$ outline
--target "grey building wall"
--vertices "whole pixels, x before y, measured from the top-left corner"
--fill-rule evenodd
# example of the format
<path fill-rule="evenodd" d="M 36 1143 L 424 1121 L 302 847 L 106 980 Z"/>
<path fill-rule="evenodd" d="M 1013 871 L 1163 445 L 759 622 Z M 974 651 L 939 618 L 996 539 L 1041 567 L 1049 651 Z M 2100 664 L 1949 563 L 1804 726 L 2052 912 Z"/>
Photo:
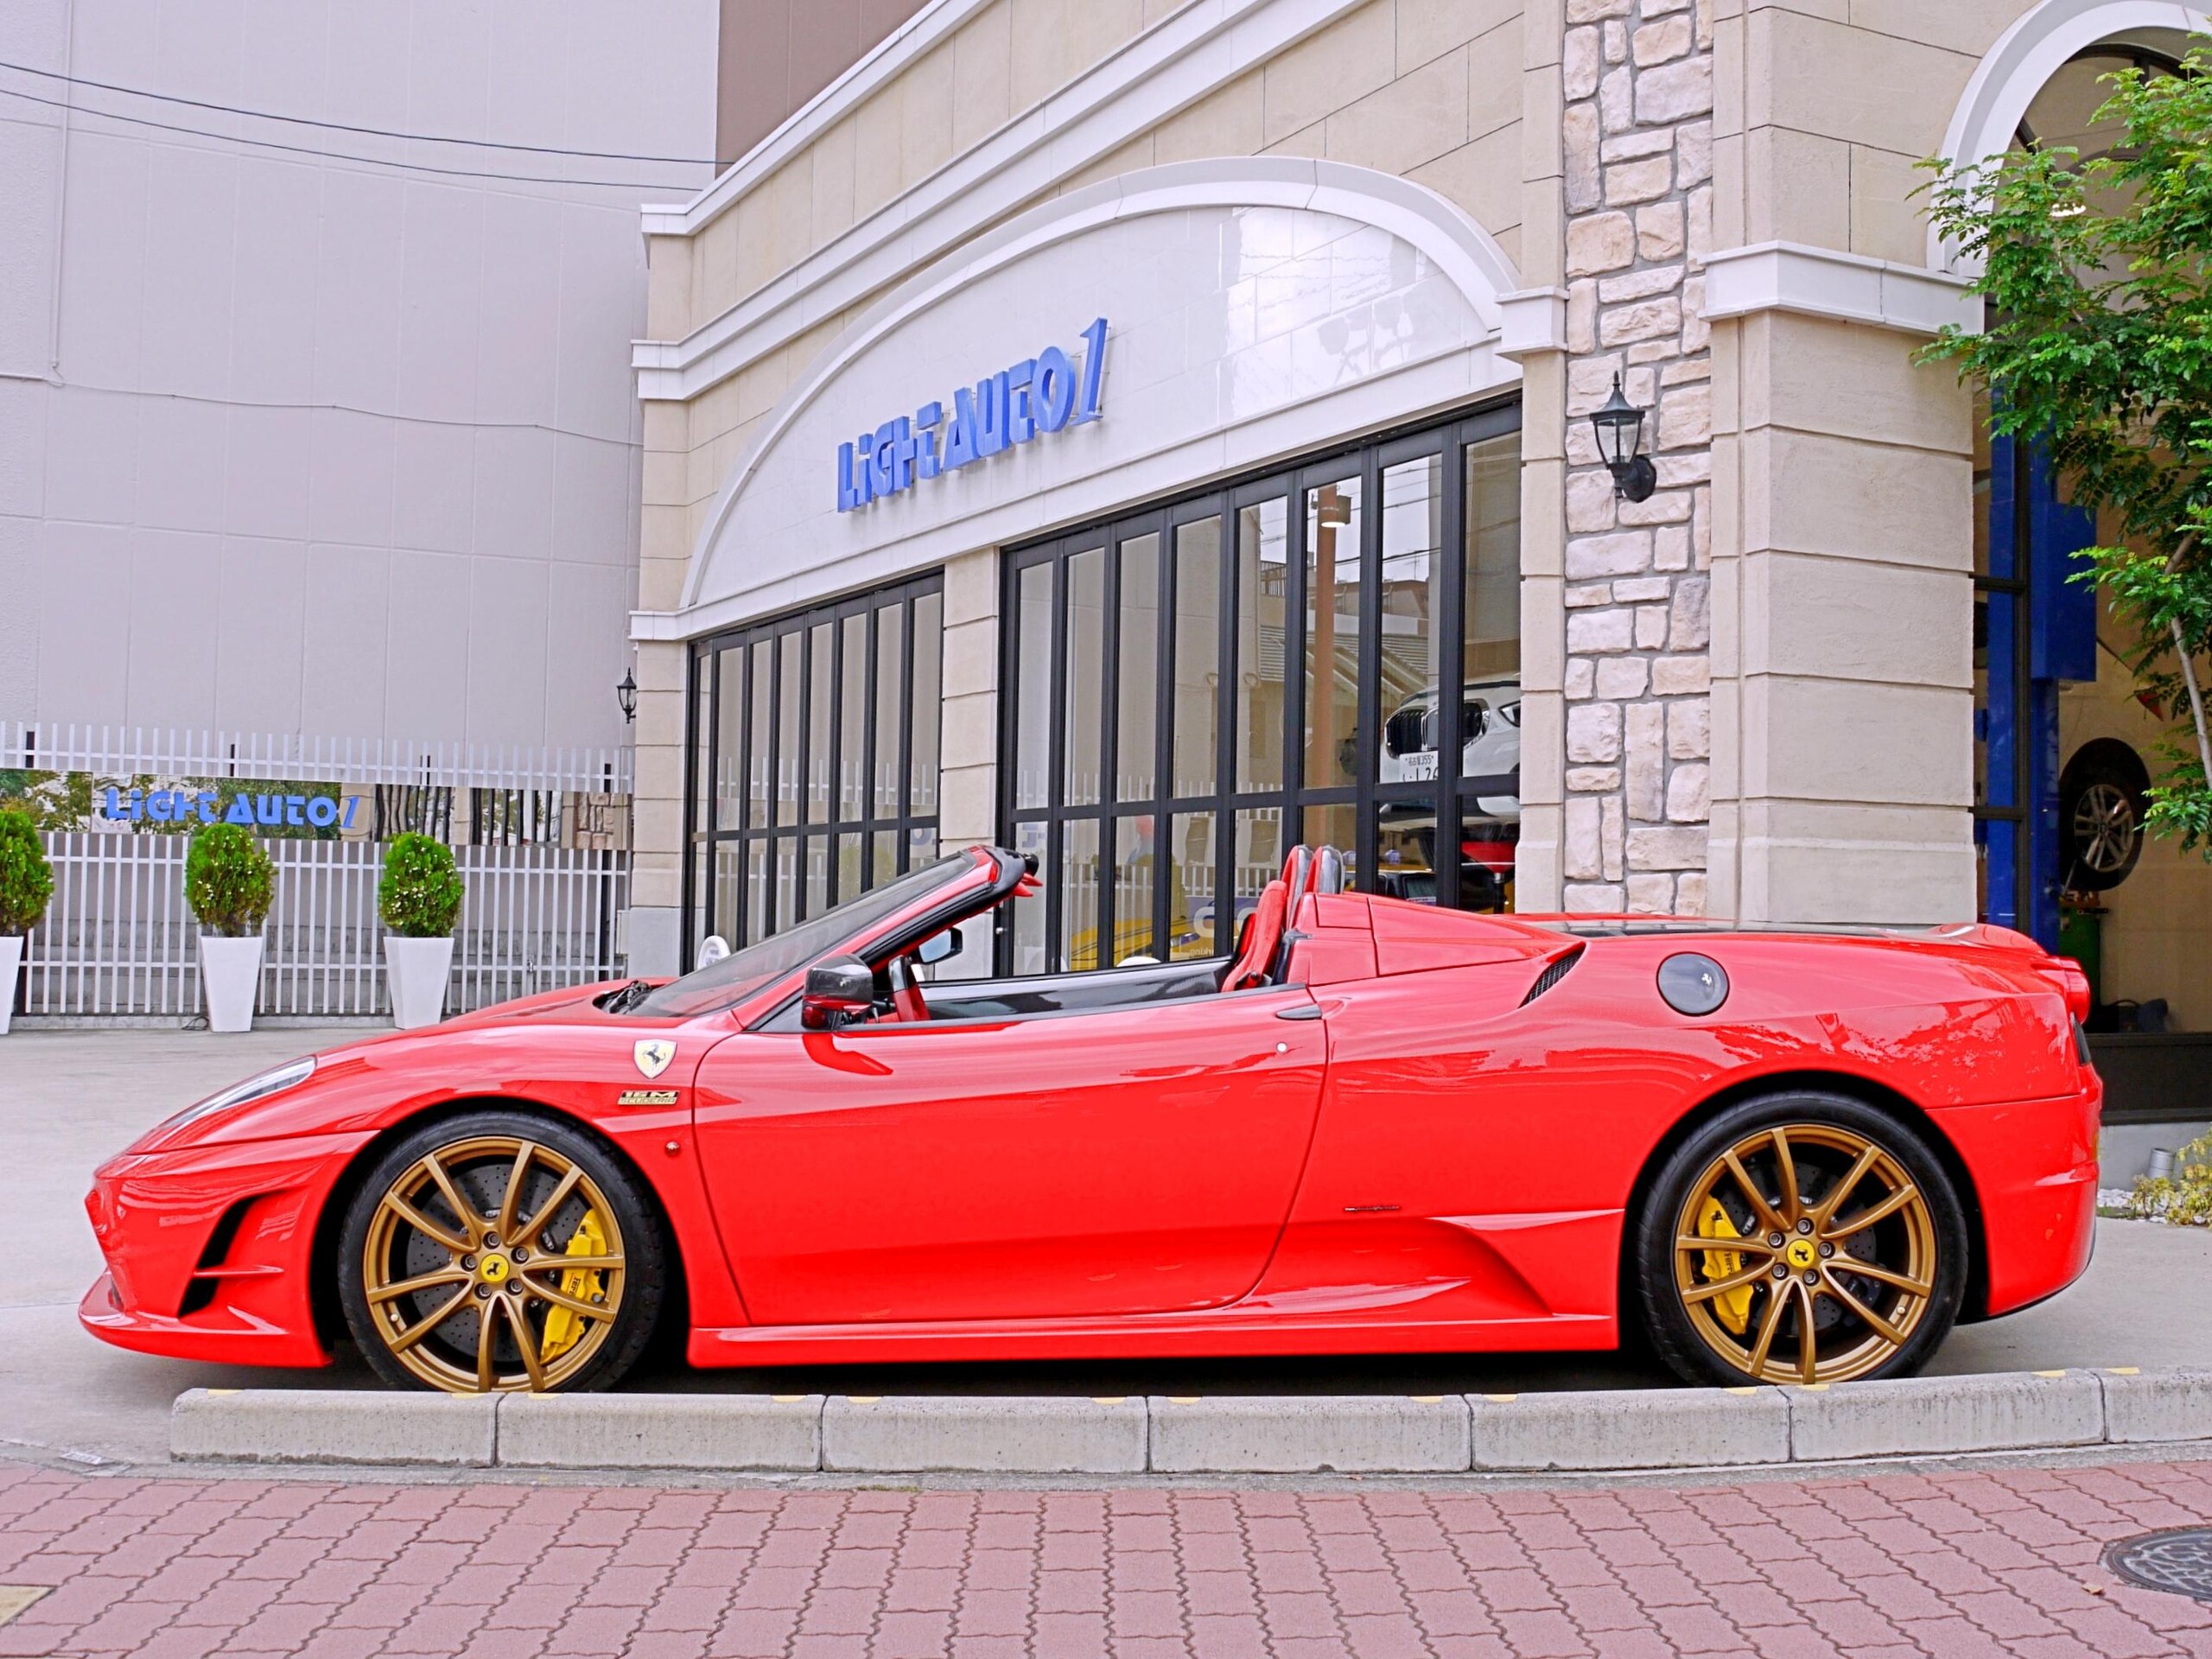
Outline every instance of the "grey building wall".
<path fill-rule="evenodd" d="M 611 688 L 629 659 L 624 629 L 635 585 L 640 430 L 627 357 L 645 320 L 640 203 L 683 198 L 709 178 L 715 106 L 716 0 L 551 0 L 524 6 L 474 0 L 15 0 L 0 10 L 0 59 L 79 83 L 0 67 L 0 717 L 520 744 L 604 745 L 625 734 Z M 86 86 L 86 81 L 400 133 L 697 160 L 681 165 L 421 143 L 257 118 Z"/>
<path fill-rule="evenodd" d="M 725 167 L 742 157 L 778 126 L 922 8 L 925 0 L 721 0 L 716 154 Z"/>

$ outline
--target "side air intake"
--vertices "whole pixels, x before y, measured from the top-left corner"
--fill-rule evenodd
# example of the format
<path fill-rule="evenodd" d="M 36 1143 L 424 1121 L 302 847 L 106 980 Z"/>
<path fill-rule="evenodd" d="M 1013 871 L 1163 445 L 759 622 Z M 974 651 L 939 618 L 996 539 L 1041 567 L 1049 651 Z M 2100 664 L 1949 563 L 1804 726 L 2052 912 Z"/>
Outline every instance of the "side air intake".
<path fill-rule="evenodd" d="M 1556 986 L 1575 965 L 1586 947 L 1578 944 L 1574 949 L 1550 963 L 1535 982 L 1524 997 L 1522 1006 L 1525 1007 Z"/>

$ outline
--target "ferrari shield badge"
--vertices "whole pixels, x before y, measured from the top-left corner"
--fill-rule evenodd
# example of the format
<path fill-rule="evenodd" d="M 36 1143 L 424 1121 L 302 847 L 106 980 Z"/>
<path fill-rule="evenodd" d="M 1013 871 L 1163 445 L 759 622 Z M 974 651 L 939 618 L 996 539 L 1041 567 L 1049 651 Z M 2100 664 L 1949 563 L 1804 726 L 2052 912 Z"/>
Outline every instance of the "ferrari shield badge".
<path fill-rule="evenodd" d="M 676 1042 L 668 1039 L 650 1039 L 638 1040 L 633 1046 L 633 1058 L 639 1072 L 648 1079 L 658 1077 L 674 1059 L 677 1051 Z"/>

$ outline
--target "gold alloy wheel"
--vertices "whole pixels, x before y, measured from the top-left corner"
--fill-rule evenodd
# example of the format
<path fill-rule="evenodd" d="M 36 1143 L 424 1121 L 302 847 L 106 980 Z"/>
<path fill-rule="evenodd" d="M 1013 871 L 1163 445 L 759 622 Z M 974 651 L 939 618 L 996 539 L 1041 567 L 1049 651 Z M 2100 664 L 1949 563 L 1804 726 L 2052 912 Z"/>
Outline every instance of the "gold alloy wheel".
<path fill-rule="evenodd" d="M 405 1169 L 384 1192 L 368 1226 L 364 1247 L 363 1284 L 372 1325 L 388 1352 L 411 1374 L 434 1387 L 451 1393 L 557 1389 L 579 1374 L 605 1343 L 622 1303 L 626 1259 L 620 1224 L 603 1192 L 577 1164 L 545 1145 L 511 1136 L 488 1135 L 437 1148 Z"/>
<path fill-rule="evenodd" d="M 1751 1381 L 1825 1384 L 1861 1376 L 1878 1368 L 1904 1347 L 1929 1311 L 1937 1272 L 1937 1230 L 1928 1198 L 1892 1152 L 1860 1135 L 1830 1124 L 1796 1123 L 1758 1130 L 1726 1150 L 1699 1175 L 1675 1219 L 1674 1257 L 1675 1289 L 1700 1338 L 1728 1366 Z"/>

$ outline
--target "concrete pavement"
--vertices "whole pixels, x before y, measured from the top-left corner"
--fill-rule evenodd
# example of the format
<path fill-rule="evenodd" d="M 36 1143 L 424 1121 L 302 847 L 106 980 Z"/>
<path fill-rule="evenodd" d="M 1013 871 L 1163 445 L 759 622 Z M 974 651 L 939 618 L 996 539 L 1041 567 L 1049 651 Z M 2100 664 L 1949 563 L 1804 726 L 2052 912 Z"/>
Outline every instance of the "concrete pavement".
<path fill-rule="evenodd" d="M 0 1629 L 0 1654 L 101 1659 L 529 1659 L 567 1654 L 680 1659 L 1516 1659 L 1539 1656 L 2033 1659 L 2086 1656 L 2212 1656 L 2212 1605 L 2127 1586 L 2100 1558 L 2115 1539 L 2212 1520 L 2212 1464 L 2145 1464 L 1697 1488 L 1445 1494 L 1414 1491 L 770 1491 L 94 1478 L 0 1465 L 0 1586 L 45 1592 Z"/>
<path fill-rule="evenodd" d="M 0 1206 L 16 1244 L 0 1285 L 0 1452 L 52 1459 L 75 1454 L 144 1465 L 167 1460 L 170 1402 L 188 1387 L 368 1387 L 367 1371 L 351 1359 L 327 1371 L 240 1370 L 127 1354 L 95 1341 L 77 1326 L 73 1308 L 100 1263 L 80 1203 L 92 1167 L 153 1122 L 219 1087 L 291 1056 L 345 1039 L 347 1032 L 289 1029 L 232 1036 L 156 1031 L 16 1032 L 0 1041 Z M 1338 1359 L 782 1368 L 769 1370 L 641 1372 L 630 1385 L 640 1390 L 765 1393 L 1244 1395 L 1266 1393 L 1449 1395 L 1666 1385 L 1670 1377 L 1611 1355 L 1485 1358 L 1421 1357 Z M 2212 1232 L 2105 1222 L 2090 1273 L 2071 1290 L 2033 1311 L 1955 1332 L 1931 1369 L 1939 1374 L 2107 1366 L 2212 1366 L 2212 1298 L 2177 1289 L 2212 1282 Z"/>

